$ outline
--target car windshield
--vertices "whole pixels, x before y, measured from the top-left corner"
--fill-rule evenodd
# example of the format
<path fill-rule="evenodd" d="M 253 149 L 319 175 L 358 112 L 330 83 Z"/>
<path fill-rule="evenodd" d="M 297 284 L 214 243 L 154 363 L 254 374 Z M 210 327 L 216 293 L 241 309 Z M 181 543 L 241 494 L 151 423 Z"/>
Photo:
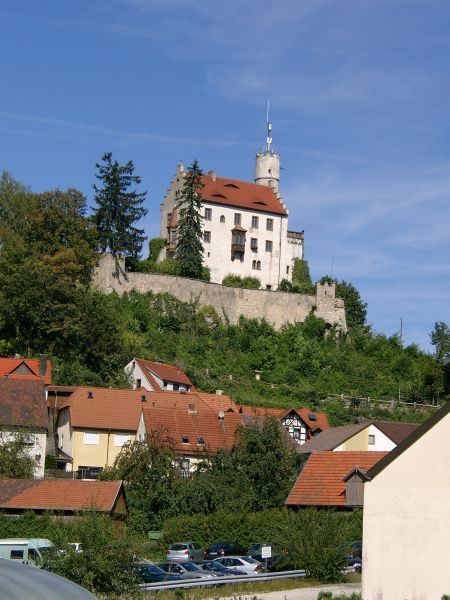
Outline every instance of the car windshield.
<path fill-rule="evenodd" d="M 149 565 L 142 568 L 143 571 L 148 571 L 149 573 L 161 575 L 162 574 L 164 575 L 165 573 L 161 568 L 156 566 L 157 565 Z"/>
<path fill-rule="evenodd" d="M 240 558 L 244 561 L 248 563 L 257 563 L 260 562 L 251 557 L 247 556 L 241 556 Z"/>
<path fill-rule="evenodd" d="M 187 549 L 187 545 L 185 544 L 173 544 L 170 548 L 170 550 L 177 551 L 181 551 Z"/>
<path fill-rule="evenodd" d="M 207 566 L 210 568 L 216 570 L 225 570 L 225 568 L 222 563 L 221 563 L 217 561 L 213 561 Z"/>
<path fill-rule="evenodd" d="M 198 571 L 199 569 L 199 567 L 193 563 L 189 562 L 186 562 L 181 565 L 188 571 Z"/>
<path fill-rule="evenodd" d="M 250 548 L 250 552 L 255 552 L 260 551 L 261 547 L 261 544 L 253 544 Z"/>

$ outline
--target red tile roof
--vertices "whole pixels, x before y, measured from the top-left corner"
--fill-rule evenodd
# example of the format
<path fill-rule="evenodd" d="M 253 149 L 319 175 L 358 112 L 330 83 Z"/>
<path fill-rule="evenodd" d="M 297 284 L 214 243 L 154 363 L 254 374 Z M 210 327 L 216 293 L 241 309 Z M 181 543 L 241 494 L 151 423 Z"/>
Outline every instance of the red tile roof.
<path fill-rule="evenodd" d="M 146 376 L 153 374 L 155 375 L 164 381 L 172 382 L 189 386 L 193 389 L 193 384 L 183 370 L 177 366 L 139 358 L 134 359 Z M 156 385 L 155 392 L 161 389 L 152 377 L 151 385 Z"/>
<path fill-rule="evenodd" d="M 185 455 L 194 455 L 205 452 L 215 453 L 219 448 L 229 448 L 233 446 L 236 429 L 243 424 L 240 413 L 226 412 L 223 419 L 219 419 L 218 411 L 205 402 L 199 394 L 193 393 L 183 395 L 176 392 L 161 392 L 159 393 L 149 393 L 148 402 L 142 404 L 144 421 L 147 432 L 161 430 L 166 432 L 175 441 L 175 448 L 178 453 Z M 183 442 L 183 436 L 187 436 L 189 440 L 188 444 Z M 204 439 L 204 444 L 197 443 L 199 437 Z"/>
<path fill-rule="evenodd" d="M 202 182 L 204 186 L 201 192 L 202 200 L 206 202 L 250 210 L 278 214 L 283 216 L 287 214 L 285 208 L 278 197 L 270 187 L 263 185 L 233 179 L 218 177 L 214 181 L 211 175 L 207 174 L 202 176 Z"/>
<path fill-rule="evenodd" d="M 142 389 L 138 390 L 85 387 L 79 387 L 67 398 L 62 399 L 58 404 L 59 409 L 69 407 L 72 427 L 96 429 L 109 429 L 117 431 L 129 431 L 136 432 L 142 405 L 141 396 L 153 393 Z"/>
<path fill-rule="evenodd" d="M 212 394 L 200 392 L 196 392 L 197 395 L 213 409 L 217 412 L 221 410 L 225 412 L 230 411 L 235 412 L 239 412 L 239 406 L 233 401 L 231 397 L 225 394 Z"/>
<path fill-rule="evenodd" d="M 32 380 L 43 380 L 45 384 L 49 385 L 51 382 L 51 361 L 47 359 L 45 376 L 39 375 L 39 369 L 40 363 L 39 359 L 9 358 L 0 358 L 0 378 L 8 377 L 9 378 Z M 18 373 L 17 369 L 27 371 L 24 373 Z"/>
<path fill-rule="evenodd" d="M 95 510 L 110 513 L 113 509 L 119 494 L 123 493 L 123 486 L 121 481 L 89 481 L 65 479 L 5 479 L 0 479 L 0 509 L 47 510 L 64 511 Z"/>
<path fill-rule="evenodd" d="M 345 506 L 345 483 L 343 479 L 355 466 L 365 471 L 372 467 L 387 454 L 387 452 L 367 451 L 355 452 L 351 451 L 333 452 L 323 451 L 325 452 L 313 452 L 309 458 L 293 487 L 286 501 L 287 506 L 299 506 L 303 505 L 316 506 Z"/>
<path fill-rule="evenodd" d="M 40 428 L 47 428 L 48 424 L 47 407 L 44 384 L 42 381 L 33 380 L 13 379 L 8 378 L 4 380 L 0 380 L 0 425 L 30 426 Z"/>
<path fill-rule="evenodd" d="M 280 420 L 281 420 L 293 410 L 302 420 L 309 429 L 313 432 L 317 430 L 317 429 L 324 430 L 329 428 L 328 418 L 326 413 L 316 412 L 304 407 L 298 408 L 279 409 L 273 408 L 244 405 L 238 405 L 239 411 L 244 414 L 253 415 L 270 415 L 275 417 Z M 317 419 L 311 420 L 310 415 L 314 415 Z"/>

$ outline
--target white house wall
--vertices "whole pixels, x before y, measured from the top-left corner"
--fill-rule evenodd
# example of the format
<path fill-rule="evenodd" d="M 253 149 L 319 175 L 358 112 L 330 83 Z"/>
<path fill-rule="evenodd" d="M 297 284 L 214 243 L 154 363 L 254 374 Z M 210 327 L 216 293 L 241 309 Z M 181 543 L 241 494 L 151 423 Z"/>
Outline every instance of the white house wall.
<path fill-rule="evenodd" d="M 36 463 L 33 476 L 35 478 L 43 478 L 44 476 L 47 436 L 46 432 L 26 432 L 27 438 L 30 444 L 24 448 L 24 453 Z M 7 443 L 14 440 L 16 436 L 15 431 L 4 431 L 1 436 L 0 443 Z"/>
<path fill-rule="evenodd" d="M 450 472 L 448 458 L 450 450 L 450 414 L 445 417 L 400 455 L 371 481 L 364 485 L 363 562 L 363 600 L 436 600 L 450 593 L 449 545 L 450 535 Z"/>
<path fill-rule="evenodd" d="M 332 450 L 337 451 L 350 451 L 348 450 L 357 451 L 359 450 L 364 451 L 390 451 L 397 446 L 392 440 L 377 427 L 372 424 L 370 426 L 354 435 L 343 443 Z M 370 436 L 374 436 L 374 444 L 369 443 Z"/>
<path fill-rule="evenodd" d="M 57 431 L 58 447 L 67 455 L 72 457 L 72 429 L 70 421 L 70 413 L 68 408 L 65 408 L 60 411 L 58 418 L 57 425 Z"/>
<path fill-rule="evenodd" d="M 140 367 L 136 361 L 130 361 L 124 368 L 126 374 L 131 376 L 133 389 L 137 389 L 137 381 L 140 380 L 141 382 L 141 387 L 150 391 L 154 391 L 152 386 L 147 379 L 145 374 Z"/>

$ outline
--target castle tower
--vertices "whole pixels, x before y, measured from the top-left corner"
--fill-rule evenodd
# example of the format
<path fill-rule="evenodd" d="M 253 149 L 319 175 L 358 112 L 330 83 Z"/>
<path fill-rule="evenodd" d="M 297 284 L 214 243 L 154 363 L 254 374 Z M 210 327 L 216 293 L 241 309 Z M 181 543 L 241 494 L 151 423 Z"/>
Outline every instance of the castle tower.
<path fill-rule="evenodd" d="M 271 138 L 272 125 L 269 121 L 269 108 L 267 114 L 267 130 L 266 145 L 263 152 L 258 152 L 256 156 L 255 179 L 255 183 L 271 187 L 277 194 L 280 174 L 280 156 L 272 149 L 272 136 Z"/>

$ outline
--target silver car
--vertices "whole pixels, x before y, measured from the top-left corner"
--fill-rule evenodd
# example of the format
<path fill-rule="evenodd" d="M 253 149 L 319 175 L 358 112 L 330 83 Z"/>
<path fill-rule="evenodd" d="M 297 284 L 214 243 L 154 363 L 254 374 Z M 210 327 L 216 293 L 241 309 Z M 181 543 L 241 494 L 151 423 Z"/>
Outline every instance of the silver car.
<path fill-rule="evenodd" d="M 243 571 L 248 575 L 256 575 L 260 574 L 263 569 L 262 564 L 254 558 L 247 556 L 226 556 L 224 557 L 220 557 L 215 559 L 215 561 L 223 565 L 224 567 L 234 569 L 240 569 L 238 570 Z"/>
<path fill-rule="evenodd" d="M 184 579 L 211 579 L 218 576 L 211 572 L 206 572 L 197 565 L 191 562 L 184 562 L 180 564 L 179 562 L 165 562 L 161 563 L 158 563 L 157 566 L 167 573 L 172 575 L 176 575 Z"/>
<path fill-rule="evenodd" d="M 169 561 L 181 562 L 203 560 L 204 558 L 204 549 L 198 544 L 189 540 L 188 542 L 181 542 L 172 544 L 169 549 L 165 558 Z"/>

